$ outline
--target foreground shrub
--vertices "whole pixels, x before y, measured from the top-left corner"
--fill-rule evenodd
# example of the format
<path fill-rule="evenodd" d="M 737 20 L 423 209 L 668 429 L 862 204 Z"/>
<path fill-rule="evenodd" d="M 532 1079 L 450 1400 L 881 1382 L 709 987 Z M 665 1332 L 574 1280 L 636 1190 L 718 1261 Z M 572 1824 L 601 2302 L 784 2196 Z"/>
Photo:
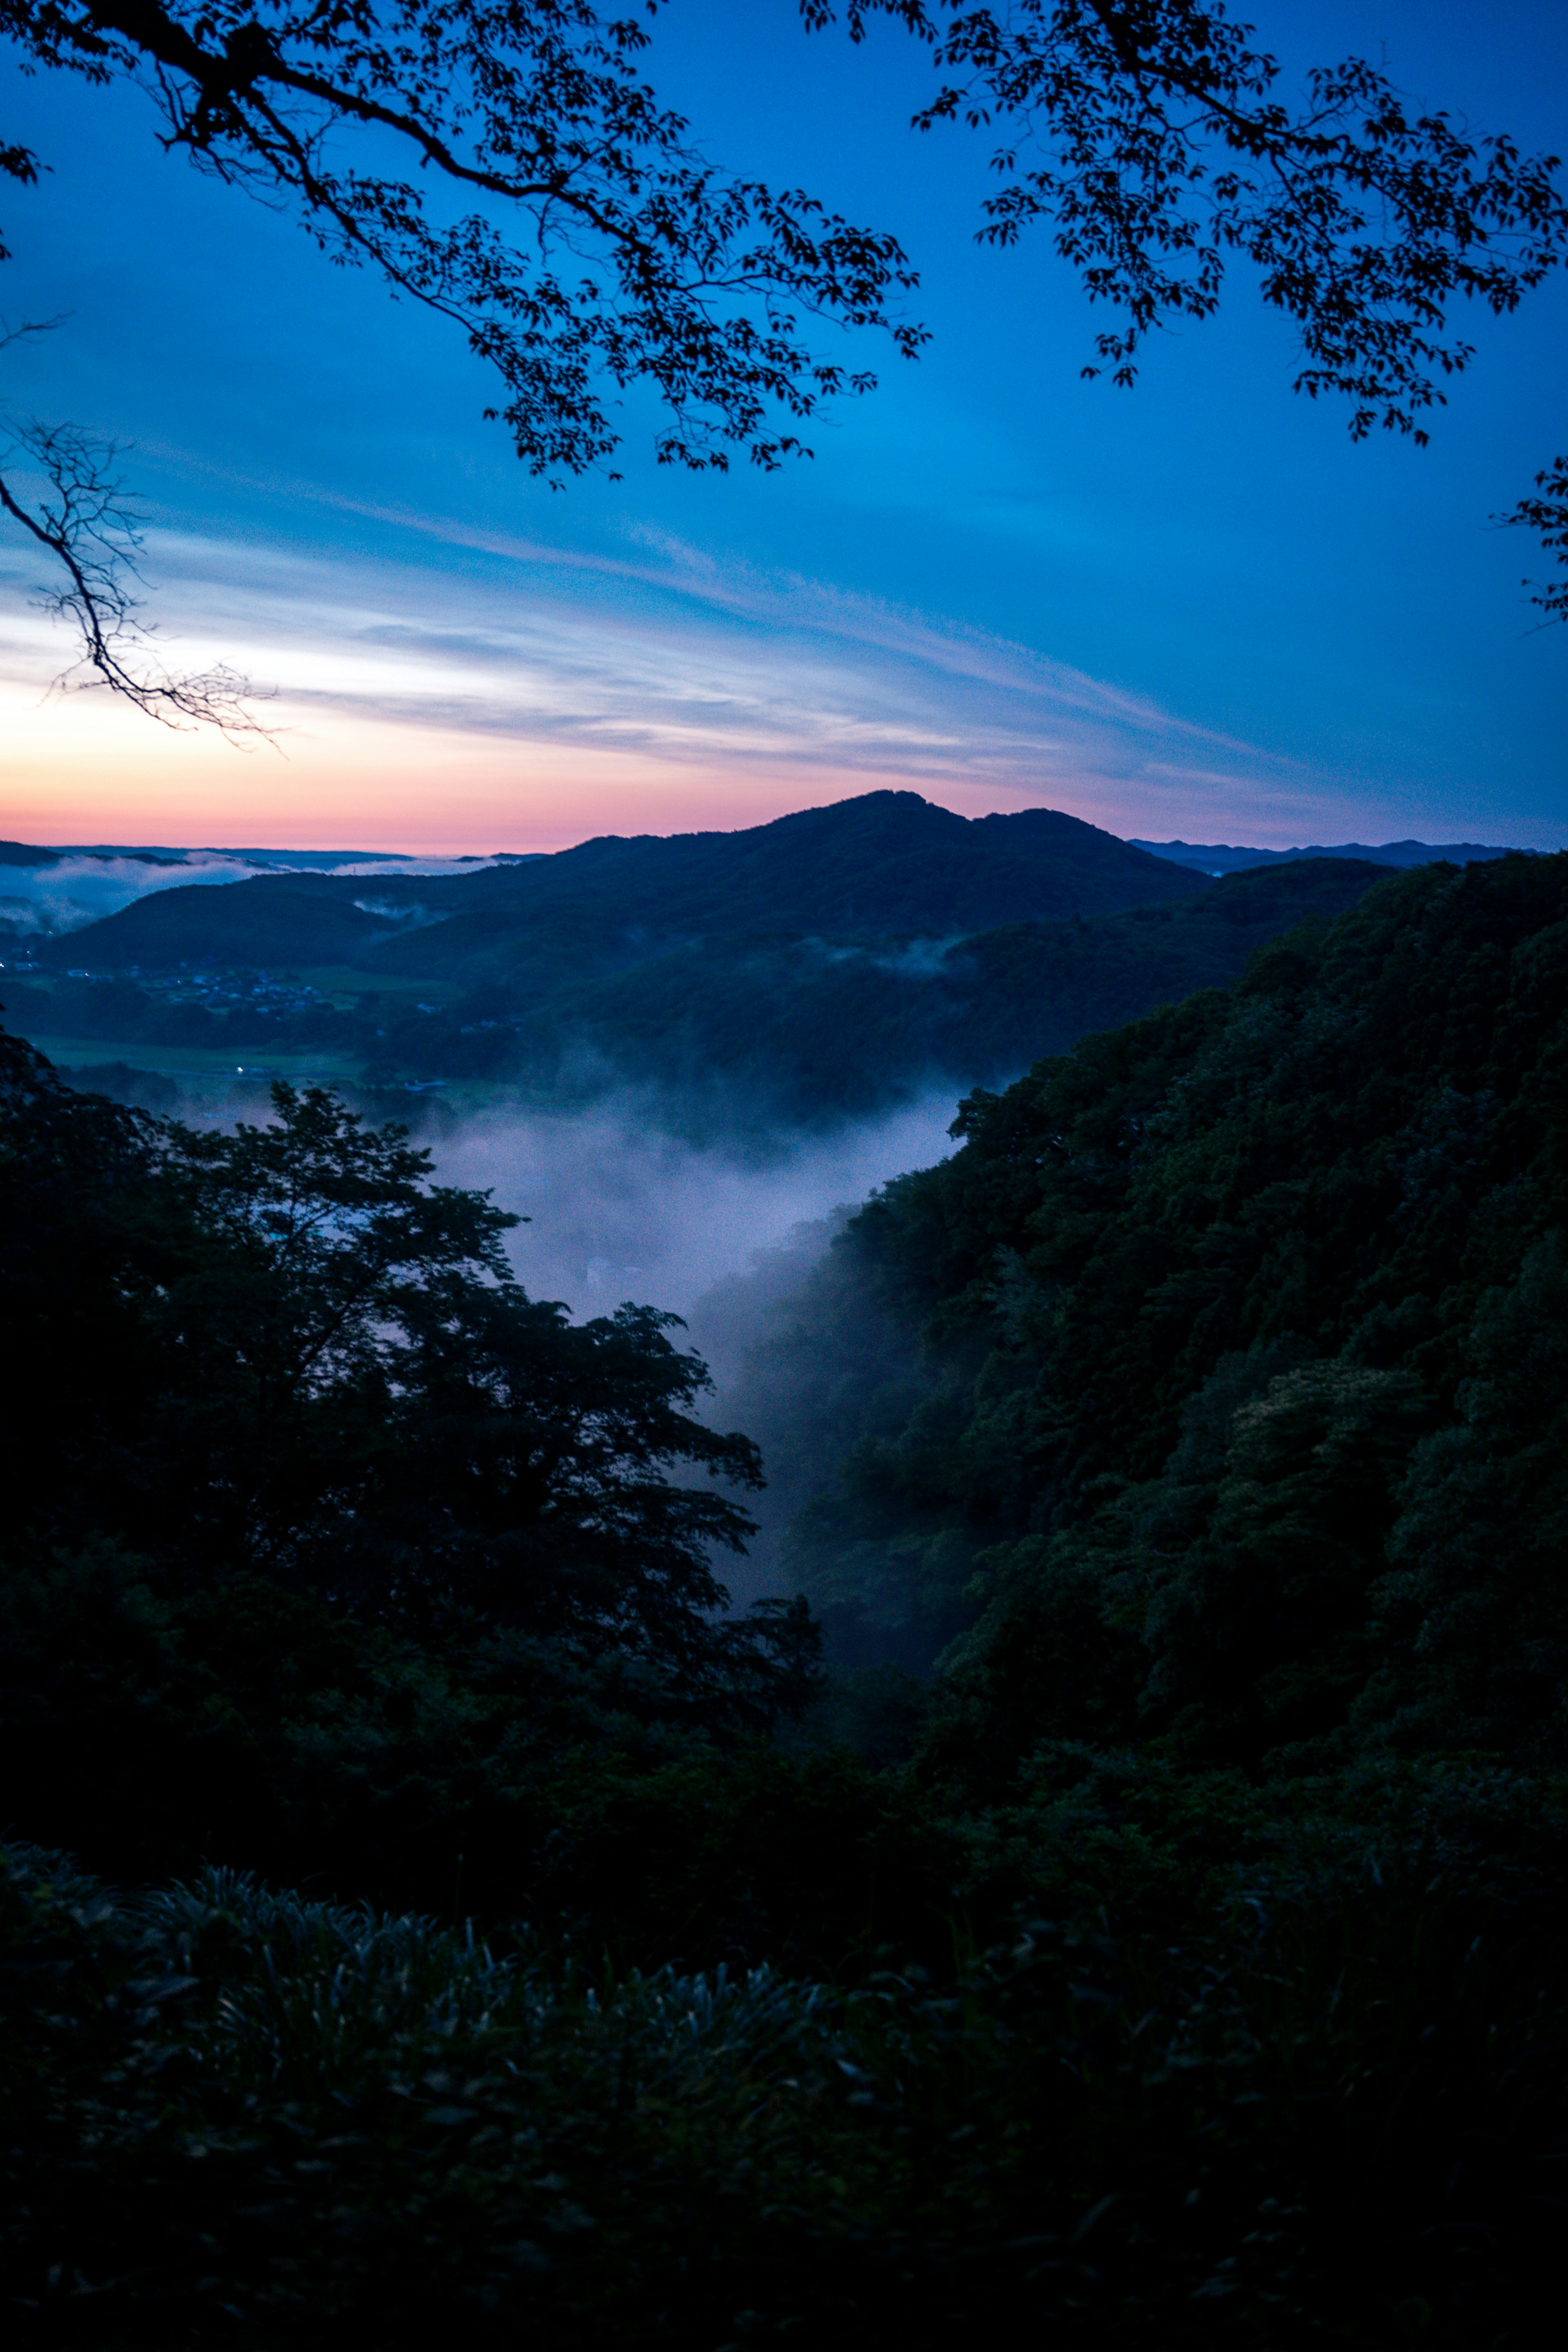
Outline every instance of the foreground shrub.
<path fill-rule="evenodd" d="M 889 2347 L 947 2344 L 956 2330 L 1048 2327 L 1059 2341 L 1137 2345 L 1506 2342 L 1544 2292 L 1560 2238 L 1565 2039 L 1562 1999 L 1543 1992 L 1558 1940 L 1552 1906 L 1366 1853 L 1289 1885 L 1243 1885 L 1181 1939 L 1113 1931 L 1094 1916 L 1021 1923 L 1008 1945 L 957 1960 L 941 1979 L 889 1967 L 850 1989 L 752 1971 L 615 1973 L 561 1945 L 491 1946 L 422 1920 L 310 1902 L 216 1870 L 163 1892 L 118 1896 L 58 1858 L 12 1849 L 0 1895 L 7 1993 L 5 2292 L 29 2341 L 106 2347 L 429 2342 L 691 2347 L 825 2336 Z"/>

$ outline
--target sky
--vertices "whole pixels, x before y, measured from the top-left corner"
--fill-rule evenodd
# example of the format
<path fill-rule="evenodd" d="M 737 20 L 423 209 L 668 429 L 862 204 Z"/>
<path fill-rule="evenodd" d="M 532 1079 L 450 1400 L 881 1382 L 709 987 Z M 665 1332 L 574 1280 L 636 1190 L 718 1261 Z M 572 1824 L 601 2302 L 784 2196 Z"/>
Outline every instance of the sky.
<path fill-rule="evenodd" d="M 672 0 L 645 67 L 719 163 L 796 185 L 898 236 L 923 275 L 910 307 L 933 334 L 917 365 L 855 343 L 843 355 L 879 369 L 881 387 L 812 431 L 812 463 L 693 479 L 653 464 L 648 405 L 629 404 L 621 483 L 589 478 L 557 495 L 529 478 L 482 411 L 493 387 L 454 329 L 323 260 L 292 223 L 160 151 L 145 98 L 0 67 L 0 138 L 26 140 L 50 167 L 37 190 L 0 189 L 0 317 L 63 321 L 0 359 L 9 407 L 112 435 L 147 511 L 146 594 L 172 665 L 226 660 L 265 687 L 273 742 L 239 751 L 206 732 L 174 735 L 100 695 L 50 693 L 69 643 L 28 601 L 40 572 L 19 536 L 0 534 L 0 835 L 57 844 L 115 841 L 464 853 L 555 849 L 593 835 L 738 826 L 882 786 L 911 788 L 966 814 L 1048 804 L 1130 835 L 1270 845 L 1403 838 L 1568 845 L 1568 629 L 1539 629 L 1520 582 L 1538 551 L 1488 522 L 1563 445 L 1568 278 L 1550 283 L 1511 320 L 1466 320 L 1479 352 L 1423 451 L 1386 435 L 1353 447 L 1342 407 L 1294 398 L 1292 337 L 1236 279 L 1219 320 L 1159 339 L 1132 393 L 1079 378 L 1098 320 L 1043 237 L 1002 256 L 973 241 L 987 176 L 984 137 L 908 130 L 928 69 L 892 26 L 858 49 L 802 32 L 791 0 Z M 1291 73 L 1352 51 L 1384 56 L 1401 88 L 1534 147 L 1568 148 L 1568 9 L 1562 1 L 1258 0 L 1251 12 Z"/>

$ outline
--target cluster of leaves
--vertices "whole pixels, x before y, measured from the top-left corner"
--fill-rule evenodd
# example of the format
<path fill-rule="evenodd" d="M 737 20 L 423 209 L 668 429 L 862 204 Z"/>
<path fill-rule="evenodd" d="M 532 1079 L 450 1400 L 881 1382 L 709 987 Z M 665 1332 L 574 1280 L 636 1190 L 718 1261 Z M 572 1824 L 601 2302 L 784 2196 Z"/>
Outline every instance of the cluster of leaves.
<path fill-rule="evenodd" d="M 1547 555 L 1568 566 L 1568 452 L 1560 455 L 1536 476 L 1533 494 L 1526 494 L 1510 512 L 1499 519 L 1507 526 L 1524 528 L 1538 536 Z M 1546 615 L 1546 621 L 1568 620 L 1568 577 L 1543 583 L 1524 581 L 1535 592 L 1531 600 Z"/>
<path fill-rule="evenodd" d="M 29 73 L 46 68 L 142 87 L 162 116 L 164 142 L 205 172 L 292 213 L 334 262 L 376 269 L 392 289 L 454 323 L 503 388 L 499 415 L 529 471 L 552 482 L 608 465 L 622 439 L 614 412 L 627 391 L 647 384 L 658 400 L 658 462 L 726 471 L 736 446 L 766 471 L 808 451 L 800 434 L 829 400 L 872 390 L 876 374 L 826 353 L 801 321 L 885 332 L 903 356 L 916 355 L 926 331 L 894 313 L 918 280 L 893 236 L 853 224 L 800 189 L 779 190 L 717 169 L 636 69 L 649 34 L 635 15 L 605 20 L 587 0 L 400 0 L 386 6 L 236 0 L 0 0 L 0 33 Z M 0 510 L 49 556 L 58 586 L 40 594 L 42 608 L 76 625 L 79 683 L 106 688 L 166 725 L 214 724 L 234 740 L 266 733 L 248 706 L 256 689 L 228 668 L 173 676 L 135 616 L 142 511 L 119 478 L 116 446 L 68 423 L 22 420 L 0 434 Z M 0 142 L 0 177 L 36 183 L 41 159 L 23 142 Z"/>
<path fill-rule="evenodd" d="M 159 0 L 5 0 L 0 26 L 30 63 L 146 86 L 163 115 L 169 142 L 217 177 L 289 205 L 333 259 L 376 268 L 395 289 L 453 320 L 504 384 L 503 420 L 530 471 L 552 478 L 604 464 L 619 444 L 604 390 L 648 381 L 664 404 L 659 460 L 723 469 L 733 444 L 769 469 L 801 446 L 796 431 L 828 396 L 869 389 L 875 378 L 812 352 L 800 337 L 799 311 L 847 327 L 886 329 L 902 352 L 918 349 L 923 331 L 889 317 L 888 301 L 916 282 L 895 239 L 828 214 L 811 197 L 718 172 L 636 71 L 649 35 L 635 16 L 605 20 L 586 0 L 399 0 L 393 6 L 301 7 L 279 0 L 159 5 Z M 420 177 L 389 175 L 383 161 L 402 154 Z"/>
<path fill-rule="evenodd" d="M 666 406 L 660 459 L 722 467 L 735 441 L 768 467 L 800 444 L 769 412 L 806 420 L 825 396 L 875 381 L 814 354 L 799 341 L 795 310 L 887 331 L 911 353 L 923 331 L 889 317 L 888 297 L 916 283 L 895 239 L 828 215 L 813 198 L 719 174 L 635 69 L 649 34 L 635 17 L 604 20 L 586 0 L 327 9 L 242 0 L 196 8 L 127 0 L 5 0 L 0 26 L 32 64 L 146 83 L 164 114 L 170 141 L 218 176 L 294 204 L 310 233 L 336 258 L 374 265 L 395 287 L 453 319 L 504 380 L 508 429 L 535 473 L 574 471 L 604 461 L 617 446 L 598 384 L 649 380 Z M 1447 308 L 1461 295 L 1507 312 L 1562 258 L 1568 226 L 1552 157 L 1525 157 L 1506 135 L 1472 139 L 1443 113 L 1413 112 L 1382 70 L 1359 58 L 1312 73 L 1301 110 L 1279 99 L 1279 64 L 1218 6 L 1194 0 L 1025 0 L 1003 12 L 923 0 L 851 0 L 844 14 L 855 40 L 873 16 L 892 16 L 929 47 L 945 80 L 916 121 L 1005 125 L 984 236 L 1007 246 L 1037 219 L 1054 223 L 1057 248 L 1123 322 L 1098 339 L 1099 362 L 1130 383 L 1145 337 L 1170 316 L 1206 317 L 1217 308 L 1227 256 L 1242 253 L 1300 334 L 1306 362 L 1297 389 L 1349 394 L 1357 438 L 1375 422 L 1425 438 L 1419 418 L 1472 353 L 1447 332 Z M 426 184 L 374 169 L 375 142 L 416 162 Z M 34 177 L 37 158 L 17 145 L 0 152 L 12 177 Z M 818 30 L 837 14 L 828 0 L 802 0 L 802 17 Z M 473 208 L 444 218 L 428 185 Z M 521 215 L 532 252 L 501 226 Z M 342 160 L 364 141 L 369 169 Z"/>
<path fill-rule="evenodd" d="M 1146 337 L 1171 318 L 1208 318 L 1218 307 L 1228 257 L 1239 254 L 1257 270 L 1261 296 L 1296 326 L 1304 360 L 1295 390 L 1348 396 L 1354 439 L 1378 425 L 1426 441 L 1420 415 L 1442 401 L 1441 381 L 1467 366 L 1473 351 L 1447 333 L 1447 310 L 1461 296 L 1507 313 L 1561 261 L 1568 243 L 1568 206 L 1552 181 L 1560 158 L 1522 155 L 1507 135 L 1476 138 L 1444 113 L 1414 111 L 1380 68 L 1356 57 L 1309 74 L 1304 106 L 1282 101 L 1279 59 L 1253 45 L 1253 29 L 1205 0 L 1021 0 L 1000 11 L 949 0 L 852 0 L 844 14 L 856 38 L 871 15 L 894 16 L 929 44 L 947 80 L 915 120 L 922 130 L 951 120 L 1003 131 L 992 166 L 1007 184 L 986 202 L 985 240 L 1010 247 L 1036 222 L 1051 224 L 1057 252 L 1079 271 L 1089 299 L 1116 308 L 1121 322 L 1097 338 L 1098 363 L 1130 385 Z M 822 26 L 836 14 L 828 0 L 802 0 L 807 21 Z"/>

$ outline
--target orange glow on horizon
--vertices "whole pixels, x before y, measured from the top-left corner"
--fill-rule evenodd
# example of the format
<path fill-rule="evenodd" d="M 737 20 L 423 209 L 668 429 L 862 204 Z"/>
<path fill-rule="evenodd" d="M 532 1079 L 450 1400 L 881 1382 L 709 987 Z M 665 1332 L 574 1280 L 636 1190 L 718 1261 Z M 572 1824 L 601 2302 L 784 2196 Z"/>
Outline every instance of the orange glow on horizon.
<path fill-rule="evenodd" d="M 387 851 L 419 856 L 558 850 L 595 835 L 739 829 L 879 789 L 910 790 L 969 816 L 1024 805 L 1032 795 L 910 774 L 787 763 L 710 764 L 630 751 L 489 737 L 479 732 L 310 716 L 303 725 L 279 717 L 277 744 L 237 750 L 207 731 L 174 732 L 100 698 L 71 696 L 45 702 L 12 700 L 4 714 L 7 750 L 0 782 L 0 835 L 54 846 L 102 844 Z M 1106 813 L 1083 804 L 1071 812 L 1115 826 Z M 1053 792 L 1050 804 L 1071 807 L 1071 799 Z"/>

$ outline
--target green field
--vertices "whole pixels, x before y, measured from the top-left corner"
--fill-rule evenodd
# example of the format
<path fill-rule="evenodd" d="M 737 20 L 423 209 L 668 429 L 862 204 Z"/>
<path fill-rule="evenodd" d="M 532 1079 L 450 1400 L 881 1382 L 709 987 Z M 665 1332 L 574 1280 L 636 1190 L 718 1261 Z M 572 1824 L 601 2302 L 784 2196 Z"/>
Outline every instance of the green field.
<path fill-rule="evenodd" d="M 56 1034 L 33 1025 L 13 1024 L 16 1030 L 63 1069 L 120 1062 L 163 1076 L 210 1082 L 237 1076 L 258 1082 L 280 1076 L 300 1083 L 355 1083 L 360 1066 L 339 1055 L 306 1052 L 275 1052 L 258 1055 L 255 1061 L 242 1062 L 227 1051 L 180 1045 L 163 1046 L 142 1040 L 121 1041 Z"/>
<path fill-rule="evenodd" d="M 285 1079 L 297 1086 L 321 1085 L 344 1090 L 354 1097 L 373 1092 L 381 1105 L 405 1089 L 380 1089 L 368 1085 L 359 1061 L 326 1052 L 272 1052 L 244 1062 L 216 1049 L 183 1045 L 160 1046 L 141 1040 L 88 1039 L 49 1033 L 37 1026 L 8 1023 L 14 1034 L 23 1035 L 68 1076 L 116 1065 L 177 1083 L 187 1100 L 183 1107 L 194 1112 L 248 1115 L 266 1103 L 265 1090 L 274 1079 Z M 470 1114 L 521 1100 L 516 1087 L 474 1079 L 406 1091 L 410 1118 L 417 1105 L 438 1101 L 454 1111 Z M 403 1118 L 401 1108 L 389 1115 Z"/>
<path fill-rule="evenodd" d="M 342 1010 L 350 1010 L 367 995 L 383 995 L 403 999 L 405 1005 L 421 1002 L 440 1008 L 463 993 L 457 982 L 405 977 L 382 971 L 368 971 L 343 965 L 298 967 L 297 976 L 300 982 L 331 1000 Z"/>

